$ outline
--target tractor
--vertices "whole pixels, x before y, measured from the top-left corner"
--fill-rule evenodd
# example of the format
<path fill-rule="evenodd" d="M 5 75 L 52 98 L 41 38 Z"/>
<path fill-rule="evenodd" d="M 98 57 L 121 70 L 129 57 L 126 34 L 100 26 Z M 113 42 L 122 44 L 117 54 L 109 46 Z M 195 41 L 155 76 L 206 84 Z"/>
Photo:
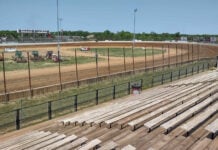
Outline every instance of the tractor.
<path fill-rule="evenodd" d="M 45 59 L 41 56 L 39 56 L 39 52 L 37 51 L 32 51 L 32 56 L 29 58 L 33 61 L 43 61 Z"/>
<path fill-rule="evenodd" d="M 22 55 L 22 51 L 15 51 L 15 57 L 13 57 L 13 60 L 17 62 L 18 63 L 26 63 L 27 61 L 27 59 L 23 56 Z"/>

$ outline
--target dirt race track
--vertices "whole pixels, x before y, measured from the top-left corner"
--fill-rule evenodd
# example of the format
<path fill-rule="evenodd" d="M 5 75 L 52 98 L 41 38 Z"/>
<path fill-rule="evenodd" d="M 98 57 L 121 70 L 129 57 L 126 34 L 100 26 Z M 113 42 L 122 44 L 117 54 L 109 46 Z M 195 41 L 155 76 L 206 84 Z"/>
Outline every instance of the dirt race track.
<path fill-rule="evenodd" d="M 158 66 L 185 62 L 202 58 L 215 57 L 218 55 L 218 46 L 214 45 L 198 44 L 182 43 L 148 42 L 135 42 L 135 47 L 153 48 L 157 49 L 164 50 L 164 53 L 152 56 L 130 57 L 114 57 L 110 56 L 109 63 L 108 62 L 107 56 L 99 56 L 99 58 L 104 58 L 104 60 L 99 62 L 96 66 L 95 62 L 84 64 L 78 64 L 78 73 L 76 73 L 76 66 L 74 65 L 61 66 L 61 74 L 59 74 L 59 69 L 58 65 L 53 67 L 34 69 L 30 69 L 31 79 L 31 88 L 35 88 L 57 84 L 68 82 L 79 80 L 91 78 L 98 76 L 108 75 L 114 73 L 139 69 Z M 74 48 L 87 47 L 102 47 L 106 48 L 117 47 L 121 47 L 130 48 L 133 44 L 130 42 L 77 42 L 73 43 L 61 43 L 61 56 L 74 56 Z M 6 75 L 6 92 L 9 93 L 14 91 L 25 90 L 30 88 L 28 70 L 21 70 L 17 71 L 7 71 L 5 75 Z M 4 50 L 4 48 L 15 48 L 19 50 L 26 51 L 38 50 L 40 54 L 45 55 L 46 51 L 50 50 L 57 51 L 57 44 L 45 43 L 47 44 L 20 44 L 15 46 L 7 45 L 1 45 L 0 50 Z M 0 75 L 0 94 L 5 92 L 3 72 Z M 77 56 L 94 56 L 94 54 L 89 52 L 82 52 L 78 50 L 77 52 Z"/>

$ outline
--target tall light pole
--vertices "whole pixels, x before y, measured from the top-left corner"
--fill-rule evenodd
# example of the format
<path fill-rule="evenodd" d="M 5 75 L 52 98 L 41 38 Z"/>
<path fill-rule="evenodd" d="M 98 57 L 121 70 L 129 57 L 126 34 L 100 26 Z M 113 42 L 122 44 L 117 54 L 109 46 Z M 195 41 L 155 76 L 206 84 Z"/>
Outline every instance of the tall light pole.
<path fill-rule="evenodd" d="M 59 17 L 59 0 L 57 0 L 57 33 L 58 31 L 57 36 L 57 42 L 58 48 L 57 46 L 58 50 L 58 58 L 59 60 L 60 46 L 60 38 L 59 25 L 60 18 Z"/>
<path fill-rule="evenodd" d="M 57 1 L 57 30 L 58 34 L 57 43 L 58 47 L 57 45 L 58 52 L 58 56 L 59 70 L 59 74 L 60 88 L 61 92 L 62 90 L 62 84 L 61 71 L 60 60 L 61 62 L 60 53 L 60 39 L 59 24 L 59 20 L 60 22 L 59 15 L 59 5 L 58 0 Z"/>
<path fill-rule="evenodd" d="M 137 9 L 138 8 L 134 9 L 134 24 L 133 37 L 133 47 L 134 49 L 135 41 L 135 29 L 136 15 Z"/>

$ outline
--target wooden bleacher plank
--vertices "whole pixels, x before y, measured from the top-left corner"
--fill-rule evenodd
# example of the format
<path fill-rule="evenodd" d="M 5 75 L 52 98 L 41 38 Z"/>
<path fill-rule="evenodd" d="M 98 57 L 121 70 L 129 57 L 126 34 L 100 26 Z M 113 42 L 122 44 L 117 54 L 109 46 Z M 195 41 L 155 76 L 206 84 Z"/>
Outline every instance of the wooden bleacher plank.
<path fill-rule="evenodd" d="M 0 143 L 0 149 L 2 149 L 9 146 L 19 142 L 22 141 L 26 140 L 27 139 L 37 133 L 38 135 L 39 133 L 39 131 L 33 131 L 26 133 L 26 134 L 15 137 L 9 140 L 8 140 L 1 142 Z"/>
<path fill-rule="evenodd" d="M 33 146 L 40 143 L 51 139 L 58 136 L 60 134 L 56 133 L 54 133 L 52 134 L 47 136 L 43 138 L 41 138 L 30 143 L 23 145 L 17 148 L 20 149 L 25 149 Z"/>
<path fill-rule="evenodd" d="M 80 150 L 88 150 L 96 148 L 101 142 L 99 139 L 95 139 L 89 142 L 83 146 L 77 149 Z"/>
<path fill-rule="evenodd" d="M 212 141 L 208 147 L 208 150 L 218 150 L 218 135 L 216 138 L 212 140 Z"/>
<path fill-rule="evenodd" d="M 174 91 L 173 93 L 169 93 L 164 95 L 165 96 L 161 96 L 162 99 L 161 99 L 158 97 L 155 99 L 146 100 L 146 102 L 145 103 L 141 103 L 140 106 L 142 107 L 136 107 L 136 110 L 135 107 L 132 107 L 126 111 L 127 113 L 125 114 L 119 110 L 116 110 L 122 115 L 116 116 L 110 116 L 105 119 L 109 118 L 109 120 L 105 120 L 105 122 L 110 129 L 112 123 L 129 116 L 129 115 L 133 114 L 138 111 L 140 111 L 148 107 L 154 106 L 156 104 L 176 96 L 176 95 L 180 95 Z M 96 121 L 95 120 L 95 124 L 102 123 L 100 122 L 104 120 Z M 144 105 L 146 106 L 141 106 Z M 112 111 L 111 113 L 113 113 Z"/>
<path fill-rule="evenodd" d="M 141 106 L 145 104 L 149 104 L 149 103 L 158 101 L 160 102 L 164 102 L 173 98 L 174 97 L 175 99 L 175 97 L 179 98 L 181 96 L 177 96 L 179 95 L 178 93 L 174 91 L 174 92 L 169 94 L 169 93 L 163 96 L 161 95 L 155 99 L 150 99 L 152 100 L 147 99 L 147 101 L 146 99 L 147 103 L 143 103 L 139 105 Z M 114 113 L 112 112 L 108 114 L 109 116 L 102 119 L 98 120 L 93 123 L 98 124 L 99 124 L 103 122 L 104 121 L 106 121 L 106 119 L 112 119 L 117 116 L 119 115 L 113 116 L 110 115 Z M 118 110 L 116 111 L 120 113 L 119 114 L 123 115 L 125 113 L 121 111 L 123 110 Z M 131 111 L 132 108 L 133 111 L 133 108 L 135 108 L 135 107 L 131 107 L 131 108 L 124 112 L 128 112 Z M 185 91 L 184 92 L 184 94 L 186 90 L 187 90 L 189 89 L 186 89 L 181 91 Z M 180 88 L 179 92 L 180 91 L 182 90 Z M 162 99 L 159 98 L 161 97 Z M 136 108 L 138 108 L 137 106 Z M 106 113 L 105 115 L 107 115 Z"/>
<path fill-rule="evenodd" d="M 86 137 L 82 137 L 78 139 L 77 139 L 71 143 L 65 145 L 59 148 L 56 149 L 58 150 L 68 150 L 81 146 L 85 144 L 88 140 Z"/>
<path fill-rule="evenodd" d="M 12 150 L 17 149 L 17 147 L 22 146 L 24 144 L 30 143 L 35 140 L 45 137 L 51 134 L 51 132 L 45 132 L 42 131 L 38 132 L 38 134 L 35 134 L 29 137 L 28 139 L 20 141 L 21 142 L 17 142 L 12 145 L 9 146 L 3 149 Z"/>
<path fill-rule="evenodd" d="M 191 131 L 200 124 L 204 122 L 207 119 L 218 111 L 218 103 L 215 104 L 209 107 L 203 112 L 201 113 L 197 116 L 191 120 L 181 126 L 182 129 L 186 131 L 187 135 L 188 135 L 190 131 Z"/>
<path fill-rule="evenodd" d="M 167 132 L 171 130 L 171 129 L 176 127 L 178 125 L 182 123 L 193 116 L 194 115 L 196 114 L 213 102 L 218 100 L 218 93 L 214 95 L 213 95 L 202 102 L 194 106 L 188 110 L 172 119 L 165 123 L 160 126 L 163 127 L 166 131 Z"/>
<path fill-rule="evenodd" d="M 200 94 L 202 92 L 206 91 L 207 89 L 207 87 L 204 88 L 203 88 L 199 90 L 199 88 L 195 89 L 198 90 L 194 92 L 191 94 L 186 95 L 188 96 L 183 95 L 185 96 L 181 95 L 184 97 L 179 97 L 178 101 L 177 99 L 178 97 L 173 98 L 171 99 L 171 103 L 156 110 L 148 114 L 131 121 L 127 124 L 129 125 L 131 130 L 134 130 L 142 126 L 143 126 L 144 123 L 150 118 L 156 115 L 159 115 L 168 110 L 172 108 L 181 103 L 183 103 L 188 100 L 193 98 Z M 190 90 L 191 92 L 193 91 L 191 90 Z"/>
<path fill-rule="evenodd" d="M 121 149 L 122 150 L 135 150 L 137 149 L 133 146 L 129 144 L 129 145 L 126 146 Z"/>
<path fill-rule="evenodd" d="M 56 137 L 51 139 L 38 144 L 28 148 L 25 150 L 37 150 L 42 148 L 46 146 L 56 142 L 65 138 L 66 136 L 67 135 L 62 135 L 64 134 L 60 135 Z"/>
<path fill-rule="evenodd" d="M 194 150 L 206 150 L 208 146 L 212 141 L 212 140 L 208 138 L 204 138 L 204 139 L 195 144 L 191 149 Z"/>
<path fill-rule="evenodd" d="M 178 106 L 155 118 L 145 123 L 144 125 L 148 130 L 149 131 L 157 127 L 163 123 L 171 119 L 181 113 L 195 105 L 200 102 L 206 98 L 210 96 L 210 94 L 215 92 L 218 90 L 216 89 L 212 89 L 200 95 L 185 103 L 180 105 L 181 106 Z"/>
<path fill-rule="evenodd" d="M 98 150 L 113 150 L 117 148 L 118 144 L 113 141 L 110 141 L 101 146 Z"/>
<path fill-rule="evenodd" d="M 109 120 L 105 121 L 105 123 L 107 127 L 107 128 L 111 128 L 111 125 L 115 122 L 126 117 L 128 117 L 128 116 L 143 110 L 147 108 L 155 105 L 156 104 L 160 103 L 162 101 L 160 100 L 158 101 L 156 101 L 141 107 L 139 107 L 126 113 L 116 117 Z"/>
<path fill-rule="evenodd" d="M 145 94 L 141 94 L 138 96 L 132 96 L 125 101 L 120 103 L 117 102 L 103 108 L 101 108 L 94 110 L 90 111 L 87 113 L 83 113 L 81 117 L 79 116 L 74 116 L 76 117 L 66 119 L 61 121 L 62 120 L 58 121 L 64 123 L 62 124 L 67 124 L 69 122 L 74 123 L 74 121 L 79 120 L 81 120 L 81 118 L 85 118 L 91 116 L 94 118 L 95 118 L 95 115 L 98 115 L 100 110 L 105 110 L 109 109 L 109 110 L 115 106 L 118 106 L 124 104 L 124 106 L 127 102 L 128 101 L 132 101 L 133 99 L 137 99 L 137 97 L 149 98 L 150 97 L 155 96 L 153 95 L 157 96 L 156 92 L 157 94 L 156 90 L 153 90 L 152 92 L 151 90 L 149 94 L 148 92 L 148 95 L 146 91 Z M 166 90 L 169 94 L 169 90 L 168 92 L 167 90 L 162 88 L 162 89 L 158 90 L 158 93 L 162 93 L 166 92 Z M 154 93 L 156 94 L 154 94 L 152 93 Z M 86 118 L 85 120 L 87 120 Z M 175 89 L 174 90 L 175 92 Z M 163 89 L 163 92 L 162 91 Z M 151 93 L 153 94 L 151 94 L 150 93 Z M 146 96 L 143 96 L 144 95 Z"/>
<path fill-rule="evenodd" d="M 214 134 L 216 134 L 217 131 L 218 133 L 218 117 L 217 119 L 207 126 L 205 128 L 206 130 Z"/>
<path fill-rule="evenodd" d="M 49 145 L 43 148 L 40 149 L 42 150 L 53 150 L 58 148 L 62 146 L 71 142 L 77 138 L 77 136 L 76 135 L 72 135 L 70 136 L 69 136 L 65 138 L 64 139 Z"/>
<path fill-rule="evenodd" d="M 142 127 L 146 120 L 143 120 L 143 117 L 147 114 L 165 106 L 166 104 L 167 106 L 168 104 L 169 108 L 165 108 L 167 109 L 165 110 L 170 109 L 169 104 L 171 104 L 176 101 L 178 102 L 174 103 L 176 105 L 170 105 L 173 107 L 178 104 L 183 102 L 185 101 L 181 99 L 184 99 L 186 97 L 192 98 L 196 96 L 204 89 L 208 89 L 202 87 L 205 87 L 205 86 L 200 84 L 200 86 L 196 85 L 198 86 L 188 89 L 190 88 L 186 89 L 189 90 L 185 92 L 185 90 L 180 92 L 182 93 L 173 97 L 170 97 L 169 100 L 164 101 L 161 103 L 160 104 L 162 105 L 155 105 L 153 111 L 149 110 L 144 112 L 144 110 L 142 113 L 138 113 L 129 117 L 125 118 L 127 119 L 122 119 L 122 120 L 117 122 L 117 124 L 118 128 L 122 129 L 123 127 L 130 126 L 130 129 L 134 130 L 138 127 Z M 194 93 L 190 94 L 188 94 L 192 92 Z M 204 88 L 202 89 L 200 88 Z"/>
<path fill-rule="evenodd" d="M 126 101 L 121 104 L 114 106 L 108 107 L 108 109 L 104 109 L 99 111 L 97 114 L 97 116 L 89 115 L 89 118 L 82 119 L 82 118 L 78 121 L 79 123 L 86 122 L 86 124 L 90 124 L 94 122 L 97 124 L 98 124 L 108 119 L 110 119 L 120 114 L 122 114 L 128 111 L 130 110 L 128 109 L 133 109 L 141 105 L 143 104 L 141 103 L 150 103 L 149 100 L 155 101 L 154 98 L 155 96 L 157 99 L 158 95 L 158 94 L 152 97 L 147 96 L 147 98 L 142 96 L 142 95 L 134 97 L 133 97 L 134 99 L 130 101 Z M 169 91 L 167 94 L 175 93 L 175 90 L 170 93 Z M 143 101 L 146 99 L 146 102 Z M 166 94 L 165 96 L 167 96 Z M 119 110 L 120 109 L 122 110 Z"/>

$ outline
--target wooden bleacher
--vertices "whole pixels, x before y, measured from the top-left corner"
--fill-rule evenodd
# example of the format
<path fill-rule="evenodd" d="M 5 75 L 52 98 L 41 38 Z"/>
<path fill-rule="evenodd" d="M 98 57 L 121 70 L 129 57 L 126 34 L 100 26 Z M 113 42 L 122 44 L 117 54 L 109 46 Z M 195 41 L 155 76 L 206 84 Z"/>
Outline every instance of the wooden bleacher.
<path fill-rule="evenodd" d="M 115 149 L 132 150 L 136 149 L 143 150 L 149 149 L 174 150 L 186 150 L 190 149 L 199 150 L 203 149 L 214 150 L 218 149 L 217 125 L 218 119 L 218 71 L 210 71 L 201 74 L 176 81 L 167 85 L 163 85 L 144 91 L 138 95 L 133 95 L 109 102 L 105 105 L 100 105 L 82 112 L 78 112 L 70 117 L 59 119 L 49 126 L 40 128 L 40 130 L 36 130 L 4 141 L 0 141 L 0 149 L 27 149 L 31 150 L 38 149 L 55 149 L 60 150 L 77 149 L 81 150 L 94 149 L 104 150 L 109 149 Z M 214 134 L 213 138 L 210 138 L 209 134 Z"/>

